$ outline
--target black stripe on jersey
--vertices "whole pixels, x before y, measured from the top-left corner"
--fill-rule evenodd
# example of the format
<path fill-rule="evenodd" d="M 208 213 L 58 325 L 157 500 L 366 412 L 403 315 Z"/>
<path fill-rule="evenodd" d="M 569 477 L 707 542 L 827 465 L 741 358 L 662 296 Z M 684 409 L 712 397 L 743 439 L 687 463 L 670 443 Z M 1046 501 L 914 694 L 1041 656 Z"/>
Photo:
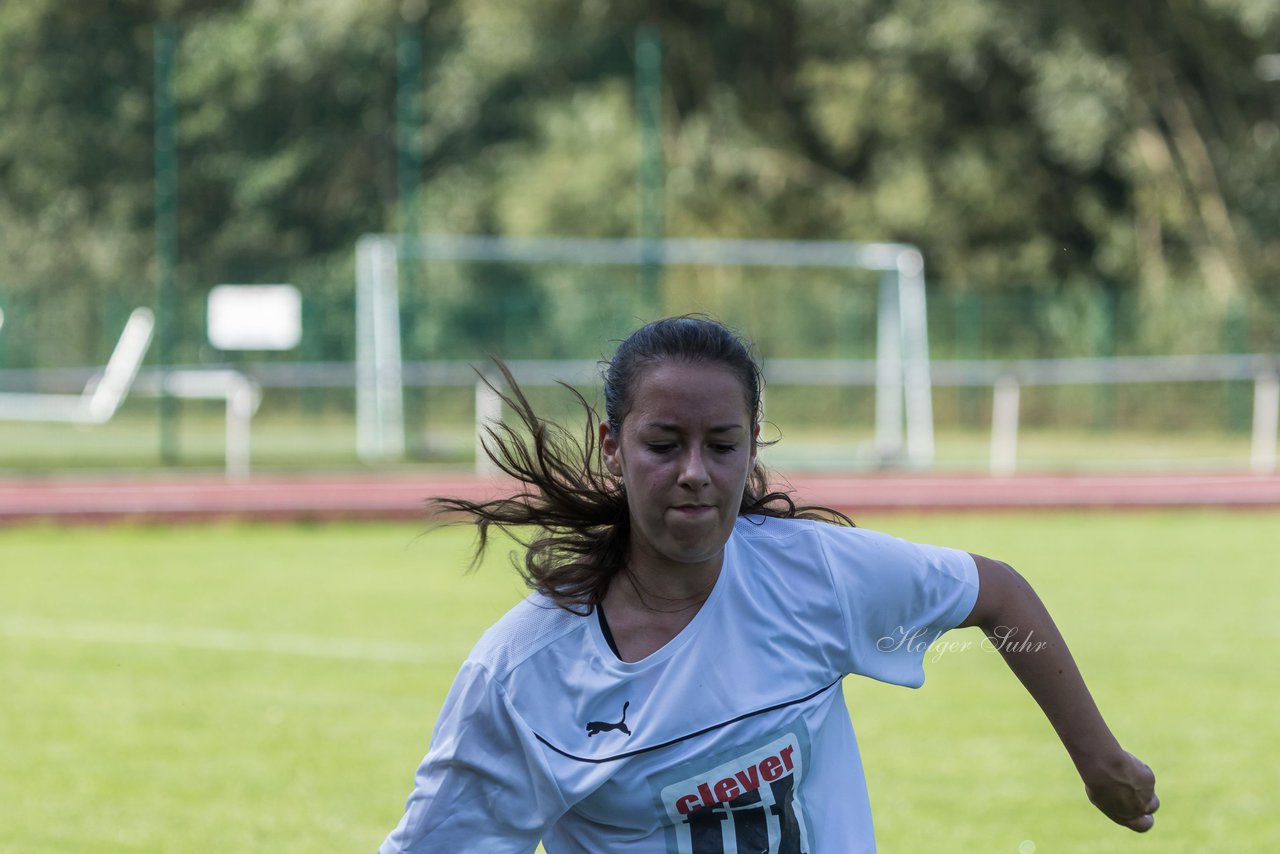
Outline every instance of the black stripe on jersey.
<path fill-rule="evenodd" d="M 586 763 L 600 764 L 624 759 L 666 748 L 713 731 L 742 721 L 752 717 L 806 702 L 824 693 L 840 683 L 843 675 L 829 684 L 803 697 L 787 701 L 771 706 L 742 714 L 736 717 L 675 738 L 659 744 L 624 752 L 601 758 L 594 758 L 578 756 L 561 749 L 535 731 L 534 734 L 538 741 L 557 753 L 567 758 Z"/>

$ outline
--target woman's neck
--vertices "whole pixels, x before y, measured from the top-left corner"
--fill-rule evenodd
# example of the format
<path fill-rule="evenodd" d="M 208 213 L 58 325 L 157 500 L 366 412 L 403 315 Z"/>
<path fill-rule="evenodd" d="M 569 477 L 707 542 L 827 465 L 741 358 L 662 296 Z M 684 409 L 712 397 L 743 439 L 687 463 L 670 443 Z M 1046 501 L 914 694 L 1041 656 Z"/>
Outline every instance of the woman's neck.
<path fill-rule="evenodd" d="M 629 562 L 613 579 L 601 603 L 614 641 L 613 647 L 621 660 L 628 662 L 640 661 L 663 647 L 673 639 L 695 618 L 715 587 L 723 562 L 723 553 L 714 560 L 697 564 L 660 567 L 642 560 Z"/>
<path fill-rule="evenodd" d="M 608 593 L 615 594 L 619 604 L 660 613 L 670 613 L 697 609 L 706 600 L 717 581 L 723 564 L 724 554 L 723 549 L 712 558 L 696 563 L 675 563 L 633 550 L 626 565 L 611 584 Z"/>

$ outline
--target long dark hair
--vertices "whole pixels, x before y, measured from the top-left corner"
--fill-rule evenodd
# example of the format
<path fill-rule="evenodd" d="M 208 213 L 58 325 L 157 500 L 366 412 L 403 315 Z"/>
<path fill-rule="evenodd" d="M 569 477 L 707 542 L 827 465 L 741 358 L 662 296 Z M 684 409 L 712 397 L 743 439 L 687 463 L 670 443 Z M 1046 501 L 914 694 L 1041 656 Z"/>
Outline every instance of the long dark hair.
<path fill-rule="evenodd" d="M 614 576 L 625 568 L 630 542 L 630 521 L 626 495 L 621 483 L 603 468 L 597 446 L 600 420 L 592 405 L 578 391 L 562 383 L 582 407 L 586 420 L 579 434 L 537 415 L 507 366 L 495 358 L 501 384 L 482 377 L 513 412 L 516 422 L 485 425 L 483 443 L 485 452 L 497 467 L 523 485 L 512 497 L 480 502 L 446 497 L 431 499 L 435 510 L 464 513 L 478 528 L 476 560 L 484 554 L 490 527 L 495 525 L 525 547 L 524 560 L 516 565 L 527 585 L 573 613 L 588 615 L 601 602 Z M 722 323 L 703 316 L 687 315 L 650 322 L 623 341 L 604 369 L 605 422 L 615 435 L 630 409 L 636 383 L 645 370 L 664 361 L 724 365 L 740 379 L 753 424 L 761 419 L 762 374 L 748 344 Z M 767 472 L 757 458 L 744 490 L 739 515 L 816 519 L 841 524 L 854 525 L 846 515 L 824 506 L 798 506 L 785 491 L 770 489 Z"/>

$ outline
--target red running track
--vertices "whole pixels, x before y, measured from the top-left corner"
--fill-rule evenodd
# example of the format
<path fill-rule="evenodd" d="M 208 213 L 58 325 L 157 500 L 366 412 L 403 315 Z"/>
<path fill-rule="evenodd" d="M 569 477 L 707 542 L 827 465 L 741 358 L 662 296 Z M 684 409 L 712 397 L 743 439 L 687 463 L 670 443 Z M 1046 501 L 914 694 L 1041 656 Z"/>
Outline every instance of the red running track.
<path fill-rule="evenodd" d="M 419 474 L 265 475 L 234 482 L 215 476 L 85 477 L 49 476 L 0 480 L 0 523 L 40 520 L 87 522 L 134 520 L 170 522 L 224 519 L 425 519 L 427 497 L 442 494 L 476 499 L 502 496 L 504 484 L 464 474 Z M 921 510 L 998 510 L 1058 508 L 1247 507 L 1280 509 L 1280 476 L 1237 474 L 1085 475 L 1027 475 L 1008 477 L 908 474 L 865 474 L 861 475 L 797 476 L 788 479 L 797 502 L 830 506 L 852 513 Z"/>

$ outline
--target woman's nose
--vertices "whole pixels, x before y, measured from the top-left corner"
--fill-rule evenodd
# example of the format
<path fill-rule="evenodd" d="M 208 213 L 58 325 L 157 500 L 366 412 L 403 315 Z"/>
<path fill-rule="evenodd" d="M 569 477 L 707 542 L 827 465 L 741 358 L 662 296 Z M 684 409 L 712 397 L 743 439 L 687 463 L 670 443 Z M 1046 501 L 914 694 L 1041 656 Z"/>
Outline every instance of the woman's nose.
<path fill-rule="evenodd" d="M 701 448 L 693 447 L 685 454 L 682 464 L 680 476 L 681 483 L 692 485 L 703 485 L 709 480 Z"/>

